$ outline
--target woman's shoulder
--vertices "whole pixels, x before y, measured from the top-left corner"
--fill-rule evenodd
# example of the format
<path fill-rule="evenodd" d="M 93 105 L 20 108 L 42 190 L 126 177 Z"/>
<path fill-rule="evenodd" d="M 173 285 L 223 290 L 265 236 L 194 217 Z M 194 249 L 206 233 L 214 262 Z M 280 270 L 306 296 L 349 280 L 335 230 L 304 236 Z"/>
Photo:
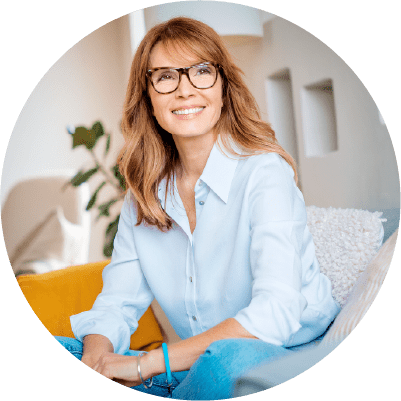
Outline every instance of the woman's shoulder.
<path fill-rule="evenodd" d="M 287 162 L 280 154 L 273 152 L 267 152 L 265 153 L 260 153 L 251 155 L 246 157 L 244 161 L 244 166 L 248 168 L 250 172 L 252 172 L 257 175 L 264 174 L 270 175 L 273 173 L 280 175 L 284 174 L 289 176 L 294 177 L 294 172 L 291 166 Z"/>
<path fill-rule="evenodd" d="M 137 208 L 137 203 L 134 196 L 131 191 L 132 190 L 128 189 L 125 194 L 123 203 L 122 208 L 122 212 L 129 213 L 130 215 L 135 214 L 136 216 Z"/>

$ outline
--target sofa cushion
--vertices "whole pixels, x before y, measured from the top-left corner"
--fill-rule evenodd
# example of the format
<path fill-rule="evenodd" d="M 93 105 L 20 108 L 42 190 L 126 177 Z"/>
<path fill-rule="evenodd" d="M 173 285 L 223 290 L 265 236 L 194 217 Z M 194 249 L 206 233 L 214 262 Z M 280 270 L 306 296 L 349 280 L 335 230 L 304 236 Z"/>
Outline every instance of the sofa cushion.
<path fill-rule="evenodd" d="M 97 296 L 101 292 L 103 284 L 102 279 L 103 268 L 111 261 L 100 262 L 71 267 L 47 273 L 35 275 L 23 275 L 16 277 L 22 291 L 28 302 L 40 320 L 52 335 L 69 337 L 74 338 L 70 322 L 70 316 L 91 309 Z M 139 321 L 139 327 L 131 337 L 130 349 L 149 351 L 162 345 L 163 339 L 158 323 L 150 307 Z"/>
<path fill-rule="evenodd" d="M 382 213 L 356 209 L 324 208 L 313 206 L 307 206 L 307 222 L 315 244 L 316 254 L 321 270 L 330 280 L 332 284 L 332 291 L 334 299 L 343 307 L 346 303 L 353 286 L 380 248 L 384 236 Z"/>
<path fill-rule="evenodd" d="M 82 251 L 85 231 L 83 226 L 69 222 L 65 217 L 62 208 L 59 206 L 53 210 L 28 233 L 15 248 L 14 254 L 10 256 L 10 261 L 14 272 L 16 276 L 23 274 L 40 274 L 64 268 L 77 262 Z"/>

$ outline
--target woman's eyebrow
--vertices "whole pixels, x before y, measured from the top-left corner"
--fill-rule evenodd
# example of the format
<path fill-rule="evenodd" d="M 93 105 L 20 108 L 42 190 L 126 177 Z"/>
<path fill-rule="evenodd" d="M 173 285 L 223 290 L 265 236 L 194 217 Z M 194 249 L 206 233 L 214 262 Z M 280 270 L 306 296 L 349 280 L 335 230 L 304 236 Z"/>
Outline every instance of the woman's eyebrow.
<path fill-rule="evenodd" d="M 180 66 L 182 67 L 164 66 L 148 68 L 148 70 L 163 69 L 172 69 L 189 68 L 195 66 L 204 64 L 209 62 L 211 61 L 207 61 L 203 60 L 203 61 L 196 62 L 192 64 L 185 67 Z"/>

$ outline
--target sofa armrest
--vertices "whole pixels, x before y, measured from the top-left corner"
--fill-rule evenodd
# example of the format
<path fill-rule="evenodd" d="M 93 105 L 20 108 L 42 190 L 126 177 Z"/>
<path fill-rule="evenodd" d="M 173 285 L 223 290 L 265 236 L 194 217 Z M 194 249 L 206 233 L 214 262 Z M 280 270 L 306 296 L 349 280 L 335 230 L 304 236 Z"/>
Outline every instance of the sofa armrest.
<path fill-rule="evenodd" d="M 319 345 L 295 352 L 289 356 L 260 365 L 250 371 L 245 375 L 237 380 L 234 389 L 234 396 L 239 397 L 268 389 L 289 380 L 308 369 L 324 358 L 346 338 L 364 316 L 374 300 L 383 282 L 390 265 L 394 251 L 398 232 L 398 228 L 381 248 L 364 272 L 359 278 L 352 291 L 347 303 L 335 320 Z"/>
<path fill-rule="evenodd" d="M 315 347 L 296 352 L 291 355 L 259 365 L 237 380 L 234 389 L 234 397 L 244 396 L 268 389 L 282 383 L 295 377 L 313 366 L 331 352 L 332 348 L 320 345 Z"/>

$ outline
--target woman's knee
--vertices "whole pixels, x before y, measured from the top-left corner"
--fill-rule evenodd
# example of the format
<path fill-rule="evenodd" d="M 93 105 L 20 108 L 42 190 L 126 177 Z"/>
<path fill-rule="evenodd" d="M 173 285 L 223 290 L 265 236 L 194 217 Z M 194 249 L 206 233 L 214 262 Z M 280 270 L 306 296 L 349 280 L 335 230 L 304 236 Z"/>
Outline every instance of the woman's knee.
<path fill-rule="evenodd" d="M 283 347 L 267 343 L 258 339 L 226 339 L 214 342 L 209 346 L 204 354 L 203 363 L 209 364 L 213 367 L 225 368 L 223 369 L 234 377 L 240 375 L 245 371 L 261 363 L 271 361 L 286 356 L 292 352 Z"/>
<path fill-rule="evenodd" d="M 234 358 L 239 355 L 246 353 L 255 353 L 266 352 L 271 345 L 264 342 L 258 339 L 236 338 L 232 338 L 230 339 L 225 339 L 216 341 L 210 344 L 206 351 L 207 354 L 212 355 L 216 355 L 221 357 L 228 356 Z"/>
<path fill-rule="evenodd" d="M 235 377 L 242 373 L 244 364 L 240 361 L 243 360 L 243 354 L 247 346 L 247 342 L 240 339 L 225 339 L 213 342 L 206 350 L 201 359 L 202 368 L 209 371 L 213 376 L 212 372 L 216 372 L 217 376 L 221 376 L 223 374 L 228 377 Z"/>

